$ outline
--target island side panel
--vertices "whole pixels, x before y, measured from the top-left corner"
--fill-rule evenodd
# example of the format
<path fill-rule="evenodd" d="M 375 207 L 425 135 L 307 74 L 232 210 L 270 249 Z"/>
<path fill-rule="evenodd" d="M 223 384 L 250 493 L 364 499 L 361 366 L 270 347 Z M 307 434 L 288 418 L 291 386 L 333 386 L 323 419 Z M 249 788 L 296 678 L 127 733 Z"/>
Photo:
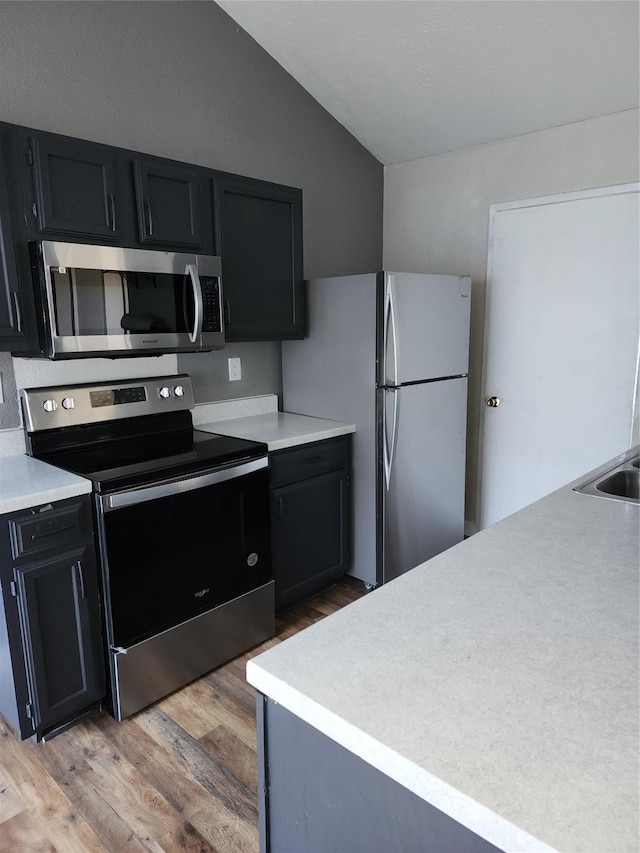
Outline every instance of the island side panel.
<path fill-rule="evenodd" d="M 268 699 L 262 694 L 256 691 L 256 723 L 258 770 L 257 781 L 258 811 L 259 845 L 259 853 L 267 853 L 269 846 L 269 819 L 267 777 L 268 756 L 267 749 L 266 721 Z"/>
<path fill-rule="evenodd" d="M 314 853 L 331 850 L 353 853 L 379 853 L 392 850 L 398 853 L 500 853 L 499 849 L 455 821 L 273 701 L 258 694 L 257 703 L 259 775 L 260 853 Z"/>

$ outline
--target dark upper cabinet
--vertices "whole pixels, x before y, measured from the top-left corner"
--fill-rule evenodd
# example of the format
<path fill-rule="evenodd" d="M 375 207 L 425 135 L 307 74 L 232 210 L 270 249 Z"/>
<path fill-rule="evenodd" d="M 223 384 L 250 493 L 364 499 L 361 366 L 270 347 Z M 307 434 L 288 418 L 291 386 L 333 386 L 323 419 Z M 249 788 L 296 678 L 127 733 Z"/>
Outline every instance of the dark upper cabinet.
<path fill-rule="evenodd" d="M 351 460 L 350 449 L 350 435 L 272 453 L 270 469 L 273 570 L 275 584 L 276 610 L 282 610 L 319 591 L 348 570 L 350 562 L 351 525 L 350 475 Z"/>
<path fill-rule="evenodd" d="M 24 328 L 23 305 L 14 240 L 14 230 L 12 225 L 8 186 L 6 176 L 7 157 L 0 145 L 0 350 L 20 349 L 25 337 Z M 4 141 L 0 137 L 0 143 Z"/>
<path fill-rule="evenodd" d="M 105 673 L 96 560 L 89 497 L 82 497 L 8 514 L 0 519 L 0 587 L 2 591 L 0 622 L 0 668 L 7 675 L 0 695 L 1 711 L 25 739 L 35 734 L 38 739 L 67 724 L 99 703 L 105 694 Z"/>
<path fill-rule="evenodd" d="M 204 199 L 204 173 L 202 169 L 144 158 L 134 160 L 134 173 L 139 242 L 151 246 L 173 246 L 185 248 L 200 249 L 207 245 L 204 233 L 203 203 Z"/>
<path fill-rule="evenodd" d="M 58 237 L 64 240 L 94 241 L 98 243 L 113 242 L 128 246 L 145 246 L 150 248 L 205 249 L 213 242 L 205 231 L 211 219 L 204 212 L 204 172 L 200 167 L 144 156 L 113 147 L 52 134 L 25 131 L 26 158 L 32 172 L 25 182 L 27 198 L 32 197 L 30 208 L 26 211 L 32 239 Z"/>
<path fill-rule="evenodd" d="M 222 277 L 225 306 L 226 337 L 228 341 L 247 341 L 297 339 L 304 337 L 304 316 L 302 268 L 302 194 L 300 190 L 251 179 L 218 173 L 213 182 L 214 187 L 217 252 L 222 257 Z"/>
<path fill-rule="evenodd" d="M 302 241 L 302 190 L 51 133 L 0 123 L 0 286 L 0 351 L 40 352 L 41 318 L 35 297 L 28 241 L 55 240 L 221 255 L 226 339 L 231 342 L 297 339 L 305 337 L 305 319 Z M 7 164 L 3 166 L 1 155 L 10 151 Z"/>
<path fill-rule="evenodd" d="M 29 140 L 28 159 L 33 171 L 34 204 L 31 210 L 39 235 L 60 235 L 65 239 L 80 237 L 114 241 L 122 237 L 118 213 L 118 150 L 103 145 L 45 133 L 32 135 Z"/>

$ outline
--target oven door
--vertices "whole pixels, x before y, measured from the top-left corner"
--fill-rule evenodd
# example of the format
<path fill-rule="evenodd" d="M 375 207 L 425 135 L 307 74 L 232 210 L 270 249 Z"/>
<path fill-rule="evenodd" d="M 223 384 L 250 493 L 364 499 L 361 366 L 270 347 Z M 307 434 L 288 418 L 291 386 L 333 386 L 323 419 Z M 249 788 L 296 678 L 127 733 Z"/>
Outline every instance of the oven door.
<path fill-rule="evenodd" d="M 275 596 L 271 570 L 267 456 L 193 477 L 104 496 L 96 496 L 111 687 L 110 704 L 115 719 L 123 719 L 269 638 L 275 633 Z"/>
<path fill-rule="evenodd" d="M 235 464 L 196 477 L 163 483 L 98 497 L 100 541 L 107 609 L 107 629 L 110 645 L 125 649 L 258 587 L 271 579 L 270 532 L 267 456 L 240 464 Z"/>

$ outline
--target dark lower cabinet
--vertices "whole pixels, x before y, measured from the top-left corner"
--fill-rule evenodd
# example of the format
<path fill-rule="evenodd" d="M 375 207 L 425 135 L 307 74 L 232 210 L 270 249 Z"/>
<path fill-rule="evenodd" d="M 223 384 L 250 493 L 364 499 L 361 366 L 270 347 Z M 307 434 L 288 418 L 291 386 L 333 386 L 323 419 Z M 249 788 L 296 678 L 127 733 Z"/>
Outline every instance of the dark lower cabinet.
<path fill-rule="evenodd" d="M 304 300 L 302 260 L 302 192 L 297 189 L 236 176 L 219 176 L 214 179 L 215 217 L 217 225 L 217 251 L 222 259 L 222 276 L 225 305 L 225 328 L 227 341 L 247 341 L 297 339 L 304 337 Z"/>
<path fill-rule="evenodd" d="M 0 577 L 3 605 L 0 615 L 0 667 L 6 675 L 0 687 L 0 710 L 23 738 L 35 735 L 38 740 L 66 726 L 98 704 L 105 694 L 105 671 L 96 562 L 89 497 L 81 497 L 5 515 L 0 525 Z"/>
<path fill-rule="evenodd" d="M 271 500 L 273 568 L 275 584 L 276 610 L 282 610 L 317 592 L 348 570 L 350 564 L 351 530 L 350 470 L 351 466 L 350 435 L 274 452 L 271 455 Z"/>

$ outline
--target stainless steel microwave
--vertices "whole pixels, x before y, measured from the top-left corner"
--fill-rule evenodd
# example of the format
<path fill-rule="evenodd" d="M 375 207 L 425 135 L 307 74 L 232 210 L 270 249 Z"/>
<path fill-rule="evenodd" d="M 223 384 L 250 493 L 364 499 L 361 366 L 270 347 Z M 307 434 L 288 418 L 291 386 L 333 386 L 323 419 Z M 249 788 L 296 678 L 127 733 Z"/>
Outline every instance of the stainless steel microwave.
<path fill-rule="evenodd" d="M 192 254 L 46 241 L 31 244 L 31 254 L 40 303 L 40 353 L 52 359 L 63 359 L 93 356 L 113 357 L 213 350 L 224 346 L 220 258 Z"/>

